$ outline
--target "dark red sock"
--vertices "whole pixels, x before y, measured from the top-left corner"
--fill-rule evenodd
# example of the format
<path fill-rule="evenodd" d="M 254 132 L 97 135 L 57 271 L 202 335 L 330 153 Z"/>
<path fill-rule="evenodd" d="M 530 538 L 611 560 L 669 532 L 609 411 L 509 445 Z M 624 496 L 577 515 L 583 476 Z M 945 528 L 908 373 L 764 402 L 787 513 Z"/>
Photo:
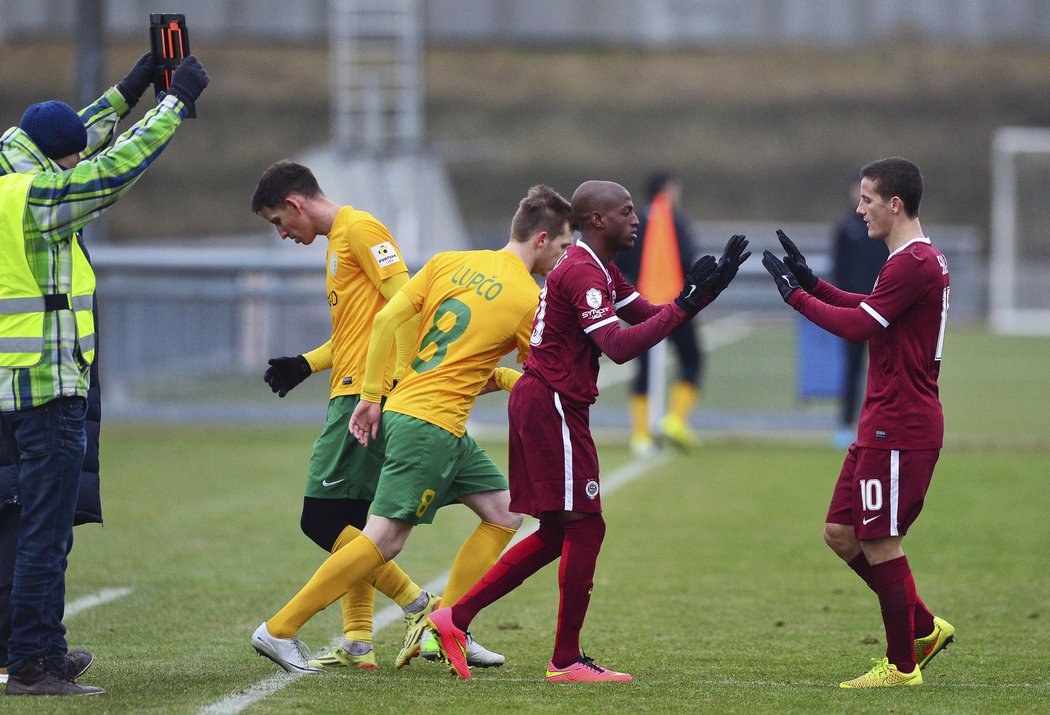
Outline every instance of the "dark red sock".
<path fill-rule="evenodd" d="M 935 626 L 933 614 L 928 609 L 920 597 L 916 594 L 916 600 L 913 620 L 914 626 L 914 632 L 916 637 L 923 638 L 932 634 Z"/>
<path fill-rule="evenodd" d="M 562 553 L 563 533 L 561 524 L 557 519 L 541 520 L 538 530 L 509 549 L 493 566 L 451 609 L 452 621 L 457 627 L 466 630 L 477 613 L 514 589 L 535 572 L 553 561 Z"/>
<path fill-rule="evenodd" d="M 933 615 L 928 609 L 920 597 L 916 594 L 914 615 L 913 619 L 914 627 L 914 632 L 917 637 L 925 637 L 933 633 L 934 627 Z M 872 578 L 872 569 L 863 553 L 862 553 L 847 563 L 865 582 L 872 590 L 876 591 Z"/>
<path fill-rule="evenodd" d="M 856 572 L 873 591 L 876 590 L 872 580 L 872 569 L 862 551 L 852 560 L 847 563 L 850 568 Z"/>
<path fill-rule="evenodd" d="M 914 655 L 914 629 L 913 620 L 916 598 L 914 581 L 906 557 L 901 557 L 871 566 L 872 576 L 875 591 L 878 596 L 883 618 L 887 641 L 887 657 L 902 673 L 911 673 L 916 667 Z"/>
<path fill-rule="evenodd" d="M 589 604 L 597 558 L 605 532 L 605 523 L 600 513 L 563 523 L 564 536 L 559 573 L 560 599 L 558 622 L 552 663 L 558 668 L 566 667 L 581 656 L 579 637 Z"/>

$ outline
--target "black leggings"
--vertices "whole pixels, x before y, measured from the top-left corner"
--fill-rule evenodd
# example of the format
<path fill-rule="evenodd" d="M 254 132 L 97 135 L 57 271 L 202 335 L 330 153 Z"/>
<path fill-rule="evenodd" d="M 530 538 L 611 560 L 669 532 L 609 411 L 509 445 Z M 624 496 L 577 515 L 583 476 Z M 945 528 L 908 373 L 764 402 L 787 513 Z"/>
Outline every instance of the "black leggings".
<path fill-rule="evenodd" d="M 362 530 L 366 523 L 371 502 L 367 500 L 339 499 L 327 499 L 304 497 L 303 507 L 300 524 L 303 533 L 324 550 L 331 552 L 336 540 L 346 527 L 351 525 Z"/>

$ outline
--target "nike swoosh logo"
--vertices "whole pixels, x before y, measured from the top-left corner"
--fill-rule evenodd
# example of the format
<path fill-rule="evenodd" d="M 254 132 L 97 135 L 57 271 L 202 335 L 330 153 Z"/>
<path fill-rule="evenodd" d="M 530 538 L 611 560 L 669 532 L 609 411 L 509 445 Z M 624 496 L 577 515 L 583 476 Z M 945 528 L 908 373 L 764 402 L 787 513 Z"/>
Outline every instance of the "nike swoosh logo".
<path fill-rule="evenodd" d="M 938 635 L 930 645 L 929 647 L 923 650 L 924 655 L 928 655 L 935 647 L 939 641 L 940 635 L 939 633 Z"/>
<path fill-rule="evenodd" d="M 326 480 L 322 480 L 322 486 L 327 488 L 335 485 L 345 481 L 345 478 L 341 478 L 341 479 L 330 482 Z"/>
<path fill-rule="evenodd" d="M 691 284 L 689 293 L 685 297 L 688 298 L 695 292 L 696 286 L 695 284 Z"/>
<path fill-rule="evenodd" d="M 572 671 L 552 671 L 548 670 L 546 673 L 546 677 L 554 677 L 568 674 Z"/>
<path fill-rule="evenodd" d="M 863 525 L 866 525 L 872 521 L 873 521 L 881 516 L 882 515 L 876 515 L 876 516 L 868 518 L 863 519 Z"/>

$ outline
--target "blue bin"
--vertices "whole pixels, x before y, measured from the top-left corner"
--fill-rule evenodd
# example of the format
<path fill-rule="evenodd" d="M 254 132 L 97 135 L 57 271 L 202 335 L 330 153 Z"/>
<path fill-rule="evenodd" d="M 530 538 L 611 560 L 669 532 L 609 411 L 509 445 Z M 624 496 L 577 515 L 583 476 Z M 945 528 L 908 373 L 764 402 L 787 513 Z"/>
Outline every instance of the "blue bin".
<path fill-rule="evenodd" d="M 805 400 L 820 398 L 837 398 L 841 394 L 845 370 L 845 345 L 846 341 L 822 329 L 800 315 L 796 321 L 796 390 L 798 399 Z"/>

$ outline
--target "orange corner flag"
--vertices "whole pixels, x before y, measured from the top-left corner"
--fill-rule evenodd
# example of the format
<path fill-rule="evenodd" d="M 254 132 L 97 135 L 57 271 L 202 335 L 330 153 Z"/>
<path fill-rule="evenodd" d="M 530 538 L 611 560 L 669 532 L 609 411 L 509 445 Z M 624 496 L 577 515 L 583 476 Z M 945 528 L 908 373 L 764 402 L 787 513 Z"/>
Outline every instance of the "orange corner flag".
<path fill-rule="evenodd" d="M 673 218 L 673 210 L 670 200 L 665 191 L 661 191 L 653 199 L 650 206 L 640 261 L 639 276 L 637 288 L 646 299 L 655 304 L 663 304 L 671 302 L 680 291 L 684 282 L 684 275 L 682 270 Z"/>

